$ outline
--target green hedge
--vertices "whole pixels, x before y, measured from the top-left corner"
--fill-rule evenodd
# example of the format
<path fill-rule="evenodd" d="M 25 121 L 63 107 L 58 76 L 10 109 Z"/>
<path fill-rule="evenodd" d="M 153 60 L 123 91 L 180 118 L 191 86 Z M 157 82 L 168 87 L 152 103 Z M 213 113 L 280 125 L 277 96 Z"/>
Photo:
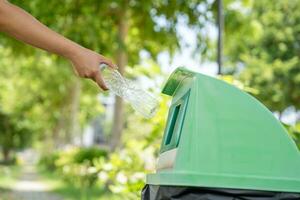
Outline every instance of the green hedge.
<path fill-rule="evenodd" d="M 102 159 L 103 158 L 107 158 L 108 154 L 107 151 L 96 147 L 84 148 L 73 147 L 66 150 L 58 151 L 53 152 L 49 154 L 49 153 L 42 156 L 39 161 L 39 165 L 42 169 L 54 172 L 58 174 L 63 179 L 71 184 L 72 184 L 81 188 L 84 187 L 90 187 L 96 183 L 98 172 L 94 165 L 94 160 Z"/>

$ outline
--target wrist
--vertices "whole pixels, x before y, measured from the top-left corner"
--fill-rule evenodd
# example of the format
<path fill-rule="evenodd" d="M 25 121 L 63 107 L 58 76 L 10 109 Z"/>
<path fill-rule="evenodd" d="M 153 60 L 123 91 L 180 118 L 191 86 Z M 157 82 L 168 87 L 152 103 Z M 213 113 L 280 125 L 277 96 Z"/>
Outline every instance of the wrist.
<path fill-rule="evenodd" d="M 75 43 L 74 43 L 70 46 L 65 48 L 65 50 L 62 55 L 64 57 L 67 59 L 71 60 L 71 61 L 77 58 L 80 54 L 84 48 L 79 45 Z"/>

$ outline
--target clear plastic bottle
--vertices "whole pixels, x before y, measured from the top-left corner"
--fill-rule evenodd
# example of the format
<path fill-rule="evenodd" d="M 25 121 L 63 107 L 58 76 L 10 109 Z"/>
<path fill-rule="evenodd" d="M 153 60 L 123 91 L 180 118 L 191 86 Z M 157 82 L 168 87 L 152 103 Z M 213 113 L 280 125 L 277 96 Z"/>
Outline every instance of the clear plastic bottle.
<path fill-rule="evenodd" d="M 105 64 L 101 64 L 100 67 L 104 81 L 109 90 L 115 94 L 121 97 L 126 101 L 130 103 L 133 108 L 139 113 L 143 115 L 144 117 L 149 118 L 153 117 L 156 113 L 159 105 L 157 99 L 147 92 L 141 89 L 135 84 L 131 81 L 127 79 L 124 78 L 118 71 L 113 69 L 109 67 Z"/>

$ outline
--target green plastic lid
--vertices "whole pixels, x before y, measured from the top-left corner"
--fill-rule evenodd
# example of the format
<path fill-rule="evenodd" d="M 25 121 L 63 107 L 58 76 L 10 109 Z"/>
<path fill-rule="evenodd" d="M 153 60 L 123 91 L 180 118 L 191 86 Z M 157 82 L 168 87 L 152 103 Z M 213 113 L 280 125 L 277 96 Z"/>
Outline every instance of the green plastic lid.
<path fill-rule="evenodd" d="M 179 67 L 171 76 L 163 89 L 163 93 L 172 96 L 172 101 L 158 160 L 156 173 L 147 176 L 147 184 L 159 185 L 190 186 L 258 190 L 292 192 L 300 192 L 300 153 L 295 144 L 282 125 L 265 106 L 248 94 L 223 81 L 197 73 Z"/>

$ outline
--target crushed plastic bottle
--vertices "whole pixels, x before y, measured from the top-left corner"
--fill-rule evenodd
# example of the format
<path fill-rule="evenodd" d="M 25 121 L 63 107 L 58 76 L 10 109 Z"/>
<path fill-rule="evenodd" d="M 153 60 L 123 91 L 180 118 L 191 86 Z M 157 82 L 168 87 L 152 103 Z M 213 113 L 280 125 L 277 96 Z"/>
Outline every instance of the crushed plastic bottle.
<path fill-rule="evenodd" d="M 152 118 L 156 113 L 158 109 L 159 104 L 156 98 L 155 99 L 152 95 L 140 88 L 130 80 L 126 79 L 116 70 L 109 67 L 105 64 L 100 64 L 100 68 L 102 73 L 102 76 L 106 85 L 109 89 L 110 91 L 124 99 L 125 101 L 129 102 L 134 109 L 135 110 L 146 118 Z"/>

